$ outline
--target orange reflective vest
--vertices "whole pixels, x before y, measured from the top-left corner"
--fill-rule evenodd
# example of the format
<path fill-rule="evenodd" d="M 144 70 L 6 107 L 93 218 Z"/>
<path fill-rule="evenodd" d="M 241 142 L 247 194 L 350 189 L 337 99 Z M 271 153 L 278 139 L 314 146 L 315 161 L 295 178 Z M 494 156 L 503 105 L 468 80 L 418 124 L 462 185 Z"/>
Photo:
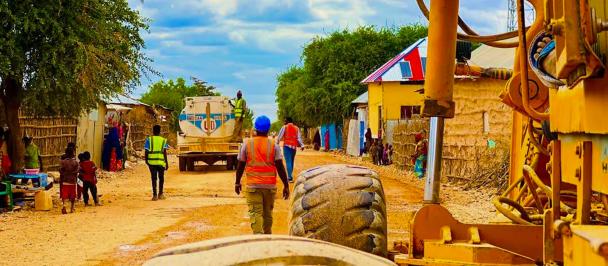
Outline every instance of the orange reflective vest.
<path fill-rule="evenodd" d="M 291 123 L 290 123 L 285 126 L 285 130 L 283 138 L 284 141 L 284 145 L 291 147 L 299 147 L 298 136 L 299 128 Z"/>
<path fill-rule="evenodd" d="M 252 185 L 257 184 L 272 185 L 276 185 L 276 178 L 275 153 L 274 144 L 271 139 L 264 137 L 255 137 L 246 141 L 247 149 L 247 159 L 245 171 L 247 178 L 247 184 Z"/>

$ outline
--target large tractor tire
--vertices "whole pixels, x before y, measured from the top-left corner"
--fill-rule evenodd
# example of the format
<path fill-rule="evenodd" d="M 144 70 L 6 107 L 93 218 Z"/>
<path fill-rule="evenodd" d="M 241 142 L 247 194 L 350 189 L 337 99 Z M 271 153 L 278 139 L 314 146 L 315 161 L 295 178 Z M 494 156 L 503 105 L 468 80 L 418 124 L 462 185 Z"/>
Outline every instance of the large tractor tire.
<path fill-rule="evenodd" d="M 387 226 L 385 200 L 382 184 L 375 172 L 367 168 L 349 165 L 328 165 L 303 171 L 298 177 L 293 194 L 289 223 L 289 235 L 299 236 L 327 241 L 385 257 L 387 256 Z"/>
<path fill-rule="evenodd" d="M 331 265 L 344 266 L 359 265 L 382 266 L 397 265 L 390 261 L 361 251 L 334 244 L 317 240 L 296 237 L 276 235 L 246 235 L 216 239 L 180 246 L 160 252 L 144 264 L 145 266 L 184 265 L 208 265 L 216 266 L 239 265 Z"/>

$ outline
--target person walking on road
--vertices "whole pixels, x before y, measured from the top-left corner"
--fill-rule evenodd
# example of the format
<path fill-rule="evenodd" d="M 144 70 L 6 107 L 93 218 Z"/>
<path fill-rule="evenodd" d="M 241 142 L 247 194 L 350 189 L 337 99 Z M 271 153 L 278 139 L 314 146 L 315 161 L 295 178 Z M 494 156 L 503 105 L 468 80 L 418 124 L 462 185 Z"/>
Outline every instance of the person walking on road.
<path fill-rule="evenodd" d="M 239 90 L 237 93 L 237 98 L 230 101 L 229 100 L 229 104 L 233 107 L 233 111 L 235 116 L 235 125 L 232 137 L 232 140 L 237 142 L 241 142 L 242 140 L 241 134 L 243 122 L 246 111 L 246 102 L 242 96 L 242 92 Z"/>
<path fill-rule="evenodd" d="M 276 144 L 279 145 L 280 141 L 284 141 L 283 153 L 286 163 L 287 171 L 289 182 L 293 182 L 293 171 L 295 159 L 297 148 L 304 150 L 304 144 L 302 140 L 300 129 L 295 125 L 293 124 L 293 120 L 289 117 L 287 117 L 284 125 L 279 132 L 278 138 L 276 140 Z"/>
<path fill-rule="evenodd" d="M 265 116 L 259 116 L 254 123 L 254 128 L 256 132 L 256 136 L 252 138 L 245 140 L 238 155 L 238 161 L 235 184 L 235 191 L 238 196 L 242 190 L 241 179 L 244 172 L 246 175 L 246 188 L 245 193 L 247 202 L 249 209 L 249 214 L 252 230 L 254 234 L 271 234 L 273 219 L 272 214 L 276 192 L 276 175 L 278 174 L 283 184 L 283 199 L 287 200 L 290 194 L 288 182 L 279 145 L 277 145 L 267 136 L 271 125 L 270 119 Z"/>
<path fill-rule="evenodd" d="M 164 179 L 164 174 L 169 168 L 167 157 L 167 151 L 168 147 L 167 140 L 163 137 L 160 136 L 161 130 L 160 124 L 153 127 L 153 136 L 147 137 L 144 145 L 145 153 L 145 159 L 151 174 L 152 188 L 153 194 L 152 201 L 155 201 L 159 199 L 166 199 L 163 193 Z M 158 195 L 157 192 L 157 179 L 158 181 Z"/>

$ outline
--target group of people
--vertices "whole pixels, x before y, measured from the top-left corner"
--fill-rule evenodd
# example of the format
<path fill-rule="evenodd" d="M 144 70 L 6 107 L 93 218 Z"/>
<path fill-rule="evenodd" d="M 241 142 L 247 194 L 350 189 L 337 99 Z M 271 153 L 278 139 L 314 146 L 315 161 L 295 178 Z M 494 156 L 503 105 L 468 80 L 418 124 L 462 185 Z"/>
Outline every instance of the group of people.
<path fill-rule="evenodd" d="M 393 146 L 387 143 L 383 144 L 382 139 L 376 139 L 370 144 L 369 154 L 371 155 L 373 163 L 376 165 L 388 165 L 392 164 Z"/>
<path fill-rule="evenodd" d="M 91 159 L 91 154 L 87 151 L 81 153 L 76 158 L 76 145 L 73 143 L 69 143 L 66 148 L 64 153 L 61 157 L 61 165 L 59 170 L 60 174 L 59 182 L 60 186 L 60 197 L 62 201 L 62 214 L 67 214 L 66 205 L 66 201 L 70 201 L 70 212 L 73 213 L 74 209 L 75 201 L 82 198 L 85 206 L 92 206 L 89 202 L 89 191 L 96 207 L 102 205 L 100 204 L 97 192 L 97 168 L 95 164 Z"/>
<path fill-rule="evenodd" d="M 10 172 L 11 174 L 11 169 L 13 162 L 9 155 L 8 148 L 8 144 L 9 132 L 8 127 L 4 126 L 5 127 L 0 127 L 0 181 L 7 177 Z M 40 155 L 39 148 L 32 142 L 33 138 L 29 136 L 25 136 L 21 139 L 24 146 L 24 165 L 26 169 L 42 169 L 42 158 Z"/>
<path fill-rule="evenodd" d="M 126 156 L 127 150 L 126 143 L 126 139 L 128 132 L 128 125 L 125 123 L 112 120 L 107 123 L 113 125 L 108 132 L 104 137 L 103 149 L 102 154 L 102 168 L 107 171 L 115 172 L 124 169 L 124 164 L 126 161 Z"/>
<path fill-rule="evenodd" d="M 361 153 L 368 153 L 372 159 L 373 163 L 377 165 L 388 165 L 392 164 L 393 146 L 387 143 L 383 145 L 381 138 L 375 139 L 372 136 L 371 128 L 368 128 L 365 135 L 365 146 Z M 415 144 L 414 152 L 411 156 L 411 161 L 413 165 L 414 175 L 419 178 L 424 177 L 426 170 L 426 165 L 428 149 L 428 146 L 424 131 L 414 134 Z"/>
<path fill-rule="evenodd" d="M 392 164 L 393 148 L 392 144 L 387 143 L 383 143 L 381 138 L 374 139 L 370 128 L 368 128 L 365 134 L 365 143 L 364 148 L 361 152 L 362 156 L 365 152 L 372 158 L 372 162 L 376 165 L 388 165 Z"/>
<path fill-rule="evenodd" d="M 70 201 L 70 213 L 74 212 L 75 201 L 82 198 L 85 206 L 91 206 L 90 202 L 89 193 L 94 202 L 95 206 L 100 206 L 97 187 L 97 167 L 91 159 L 91 155 L 87 150 L 76 156 L 76 145 L 70 142 L 66 147 L 64 155 L 61 156 L 60 177 L 59 181 L 60 187 L 60 197 L 62 201 L 62 213 L 67 215 L 66 205 L 66 201 Z M 167 156 L 168 143 L 166 139 L 160 136 L 161 128 L 159 125 L 155 125 L 152 130 L 153 135 L 147 138 L 144 145 L 145 153 L 145 161 L 149 168 L 151 174 L 153 201 L 166 198 L 163 194 L 164 177 L 164 173 L 169 167 Z M 28 158 L 26 154 L 26 168 L 27 166 L 27 159 L 32 157 L 39 153 L 31 152 Z"/>

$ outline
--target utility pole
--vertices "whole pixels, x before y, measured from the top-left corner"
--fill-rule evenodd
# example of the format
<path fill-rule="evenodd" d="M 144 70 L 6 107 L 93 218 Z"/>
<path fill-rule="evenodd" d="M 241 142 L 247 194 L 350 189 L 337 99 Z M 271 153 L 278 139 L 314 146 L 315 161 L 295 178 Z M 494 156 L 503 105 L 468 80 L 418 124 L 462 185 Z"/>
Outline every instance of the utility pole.
<path fill-rule="evenodd" d="M 516 13 L 516 0 L 508 0 L 508 16 L 507 27 L 507 31 L 513 31 L 517 29 L 517 25 L 518 25 Z"/>
<path fill-rule="evenodd" d="M 518 26 L 517 15 L 517 6 L 516 1 L 518 0 L 508 0 L 508 8 L 507 27 L 507 31 L 516 31 Z M 533 22 L 535 18 L 535 13 L 533 8 L 526 1 L 525 5 L 526 21 L 526 25 L 531 25 Z"/>

